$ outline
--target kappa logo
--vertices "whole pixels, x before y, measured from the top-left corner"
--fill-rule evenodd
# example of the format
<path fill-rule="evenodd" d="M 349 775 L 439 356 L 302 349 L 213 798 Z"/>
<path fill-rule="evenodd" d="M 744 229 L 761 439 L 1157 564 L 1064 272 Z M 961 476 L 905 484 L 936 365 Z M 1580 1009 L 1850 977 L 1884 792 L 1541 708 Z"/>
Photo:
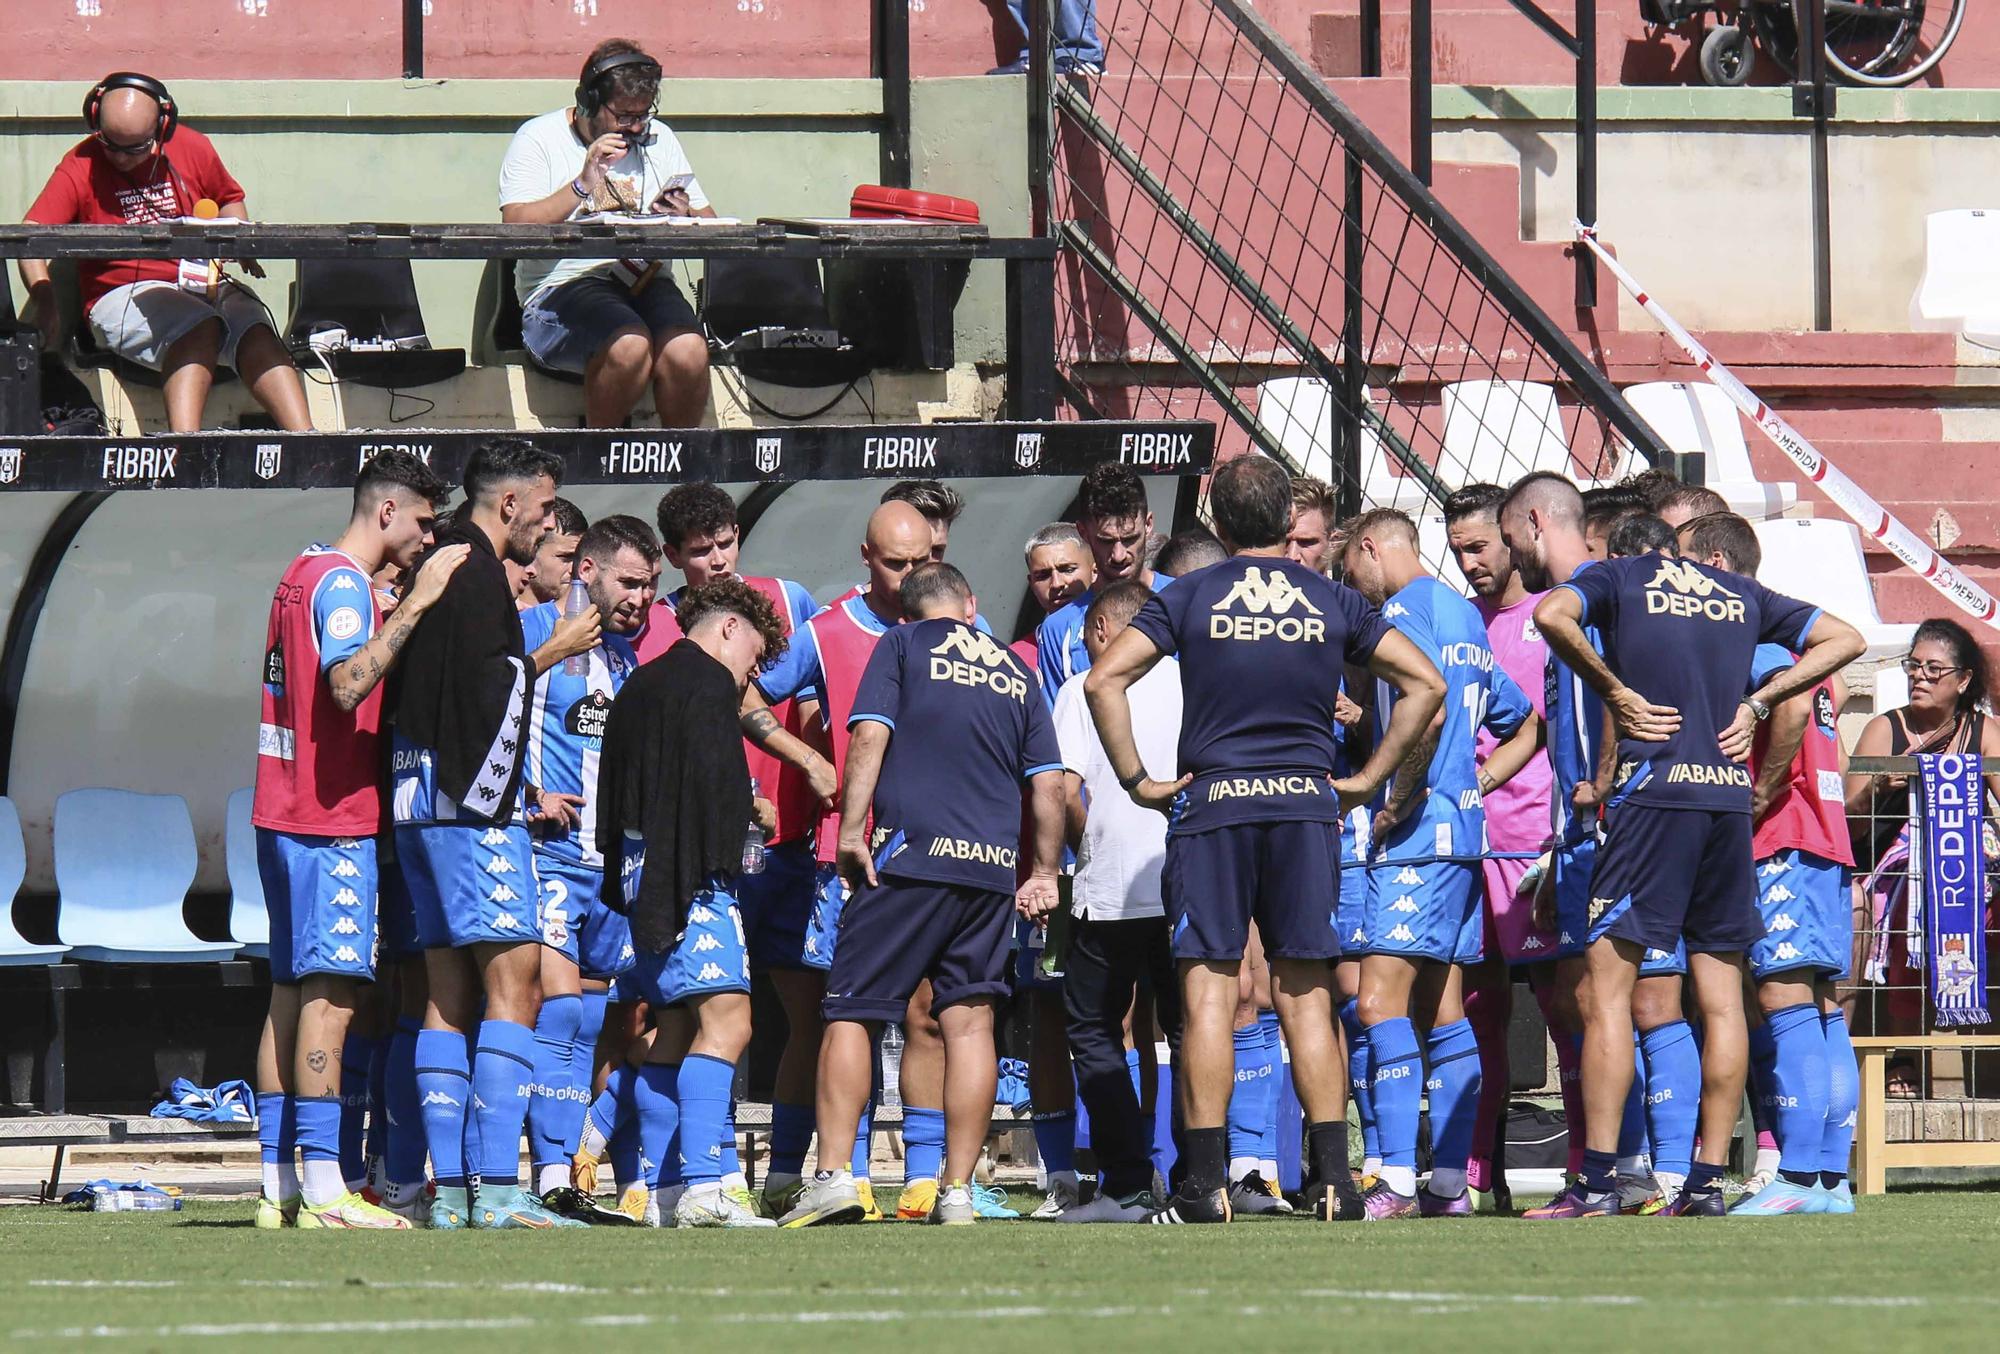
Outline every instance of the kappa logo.
<path fill-rule="evenodd" d="M 1801 953 L 1797 947 L 1787 940 L 1778 944 L 1774 952 L 1774 957 L 1779 960 L 1788 960 L 1800 958 Z"/>
<path fill-rule="evenodd" d="M 1788 872 L 1792 867 L 1791 859 L 1780 857 L 1772 860 L 1764 865 L 1759 872 L 1762 877 L 1770 878 Z"/>
<path fill-rule="evenodd" d="M 361 928 L 354 918 L 350 916 L 342 916 L 330 929 L 331 933 L 337 935 L 357 935 L 361 934 Z"/>
<path fill-rule="evenodd" d="M 334 839 L 333 844 L 336 849 L 348 850 L 358 848 L 361 844 L 360 839 L 351 837 L 340 837 Z"/>
<path fill-rule="evenodd" d="M 1667 962 L 1671 957 L 1668 952 L 1660 949 L 1648 948 L 1643 955 L 1643 963 L 1654 964 Z"/>
<path fill-rule="evenodd" d="M 1796 929 L 1798 924 L 1788 913 L 1779 913 L 1772 921 L 1768 929 L 1773 933 L 1788 931 Z"/>
<path fill-rule="evenodd" d="M 1533 934 L 1529 934 L 1523 939 L 1521 947 L 1523 951 L 1546 949 L 1546 944 Z"/>
<path fill-rule="evenodd" d="M 1423 881 L 1421 874 L 1414 867 L 1405 866 L 1395 875 L 1393 882 L 1397 885 L 1403 887 L 1412 887 L 1421 885 Z"/>
<path fill-rule="evenodd" d="M 487 873 L 495 875 L 518 873 L 517 867 L 505 857 L 496 855 L 488 859 L 484 868 Z"/>
<path fill-rule="evenodd" d="M 804 944 L 804 953 L 808 956 L 817 956 L 820 952 L 818 938 L 808 935 Z"/>
<path fill-rule="evenodd" d="M 519 895 L 508 885 L 503 882 L 495 886 L 493 890 L 488 896 L 487 901 L 495 903 L 507 903 L 520 901 Z"/>
<path fill-rule="evenodd" d="M 985 687 L 1009 699 L 1026 700 L 1027 680 L 1013 662 L 1012 657 L 989 636 L 963 625 L 954 625 L 940 644 L 930 650 L 929 675 L 931 679 L 968 687 Z"/>
<path fill-rule="evenodd" d="M 1746 609 L 1739 595 L 1686 561 L 1662 559 L 1654 576 L 1646 585 L 1646 609 L 1649 614 L 1663 614 L 1721 622 L 1743 622 Z"/>
<path fill-rule="evenodd" d="M 1263 568 L 1252 565 L 1212 610 L 1209 628 L 1209 638 L 1256 641 L 1271 637 L 1287 643 L 1324 641 L 1326 632 L 1321 610 L 1281 570 L 1274 569 L 1267 575 Z M 1295 610 L 1303 611 L 1304 615 L 1292 615 Z M 1239 609 L 1245 614 L 1229 614 Z"/>
<path fill-rule="evenodd" d="M 496 915 L 493 923 L 496 929 L 514 931 L 522 929 L 521 924 L 512 914 L 504 911 Z"/>
<path fill-rule="evenodd" d="M 420 1102 L 420 1106 L 439 1105 L 455 1107 L 462 1107 L 462 1102 L 440 1091 L 430 1090 L 425 1094 Z"/>
<path fill-rule="evenodd" d="M 360 899 L 356 892 L 350 888 L 343 887 L 335 893 L 331 901 L 334 906 L 353 908 L 360 905 Z"/>
<path fill-rule="evenodd" d="M 1766 901 L 1773 904 L 1780 904 L 1787 903 L 1796 899 L 1796 895 L 1786 886 L 1782 884 L 1778 884 L 1771 887 L 1766 895 Z"/>
<path fill-rule="evenodd" d="M 352 947 L 347 945 L 341 945 L 334 951 L 333 958 L 335 962 L 352 964 L 361 962 L 358 952 Z"/>
<path fill-rule="evenodd" d="M 359 591 L 360 587 L 351 573 L 341 572 L 333 575 L 328 583 L 329 592 L 344 590 Z"/>
<path fill-rule="evenodd" d="M 1418 906 L 1410 896 L 1402 895 L 1395 899 L 1390 905 L 1388 910 L 1392 912 L 1413 914 L 1419 911 Z"/>
<path fill-rule="evenodd" d="M 354 862 L 343 858 L 337 862 L 330 872 L 334 878 L 358 878 L 361 872 Z"/>
<path fill-rule="evenodd" d="M 977 662 L 989 667 L 997 667 L 1007 661 L 1007 655 L 990 636 L 960 625 L 953 627 L 944 640 L 930 651 L 934 655 L 955 655 L 966 662 Z"/>
<path fill-rule="evenodd" d="M 282 443 L 260 443 L 255 446 L 254 472 L 260 478 L 268 480 L 276 477 L 280 471 L 282 459 Z"/>
<path fill-rule="evenodd" d="M 780 466 L 782 454 L 782 439 L 778 437 L 760 437 L 755 440 L 755 462 L 759 472 L 767 475 L 775 472 Z"/>
<path fill-rule="evenodd" d="M 622 965 L 629 965 L 636 957 L 636 951 L 630 943 L 625 943 L 621 948 L 620 958 Z"/>
<path fill-rule="evenodd" d="M 1368 939 L 1363 929 L 1357 927 L 1349 938 L 1349 944 L 1366 944 Z"/>
<path fill-rule="evenodd" d="M 1387 933 L 1386 940 L 1407 943 L 1414 942 L 1415 936 L 1406 923 L 1399 922 Z"/>
<path fill-rule="evenodd" d="M 506 845 L 509 839 L 507 832 L 502 828 L 490 828 L 483 834 L 480 845 L 491 846 Z"/>
<path fill-rule="evenodd" d="M 696 974 L 696 982 L 713 982 L 725 980 L 728 976 L 720 966 L 712 962 L 706 962 Z"/>
<path fill-rule="evenodd" d="M 24 458 L 23 448 L 17 447 L 0 447 L 0 484 L 12 484 L 18 480 L 22 469 Z"/>
<path fill-rule="evenodd" d="M 1016 434 L 1014 458 L 1018 467 L 1024 469 L 1031 469 L 1039 463 L 1042 455 L 1045 435 L 1039 432 L 1025 432 Z"/>
<path fill-rule="evenodd" d="M 722 949 L 721 944 L 712 934 L 704 933 L 697 939 L 692 947 L 692 951 L 697 954 L 712 952 Z"/>
<path fill-rule="evenodd" d="M 1593 924 L 1607 911 L 1614 905 L 1614 900 L 1609 898 L 1592 897 L 1589 901 L 1588 908 L 1588 917 Z"/>
<path fill-rule="evenodd" d="M 1388 621 L 1408 616 L 1412 613 L 1407 606 L 1399 602 L 1390 602 L 1383 611 L 1383 620 Z"/>
<path fill-rule="evenodd" d="M 696 903 L 691 906 L 688 915 L 687 920 L 690 925 L 712 922 L 715 918 L 715 912 L 704 904 Z"/>

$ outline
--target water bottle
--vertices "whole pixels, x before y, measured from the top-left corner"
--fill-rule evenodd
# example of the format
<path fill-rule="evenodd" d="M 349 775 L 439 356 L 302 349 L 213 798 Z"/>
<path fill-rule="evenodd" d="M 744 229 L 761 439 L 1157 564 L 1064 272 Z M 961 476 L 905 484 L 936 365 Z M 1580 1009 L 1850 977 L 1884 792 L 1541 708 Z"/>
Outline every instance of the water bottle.
<path fill-rule="evenodd" d="M 753 815 L 746 832 L 741 861 L 741 873 L 745 875 L 761 874 L 765 868 L 766 860 L 765 831 Z M 758 781 L 753 777 L 750 782 L 753 799 L 758 796 Z"/>
<path fill-rule="evenodd" d="M 581 577 L 572 577 L 563 613 L 564 618 L 571 618 L 581 615 L 590 604 L 587 587 Z M 563 669 L 566 676 L 586 676 L 589 666 L 588 653 L 578 653 L 570 656 L 564 660 Z"/>

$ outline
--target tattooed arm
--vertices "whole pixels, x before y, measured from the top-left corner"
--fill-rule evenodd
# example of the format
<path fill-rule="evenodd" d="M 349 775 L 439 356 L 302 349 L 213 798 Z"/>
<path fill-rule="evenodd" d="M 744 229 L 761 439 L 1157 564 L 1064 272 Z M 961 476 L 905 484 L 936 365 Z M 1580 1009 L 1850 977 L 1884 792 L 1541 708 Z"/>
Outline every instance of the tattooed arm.
<path fill-rule="evenodd" d="M 352 711 L 373 691 L 393 666 L 420 619 L 441 596 L 448 578 L 465 562 L 470 547 L 460 544 L 439 549 L 425 564 L 410 587 L 408 595 L 371 638 L 351 656 L 328 670 L 326 676 L 335 701 L 343 711 Z"/>
<path fill-rule="evenodd" d="M 754 683 L 749 683 L 746 688 L 739 710 L 739 724 L 745 737 L 765 751 L 802 771 L 824 808 L 831 808 L 838 792 L 838 780 L 834 769 L 825 757 L 799 737 L 785 730 Z M 774 793 L 776 787 L 762 787 Z"/>

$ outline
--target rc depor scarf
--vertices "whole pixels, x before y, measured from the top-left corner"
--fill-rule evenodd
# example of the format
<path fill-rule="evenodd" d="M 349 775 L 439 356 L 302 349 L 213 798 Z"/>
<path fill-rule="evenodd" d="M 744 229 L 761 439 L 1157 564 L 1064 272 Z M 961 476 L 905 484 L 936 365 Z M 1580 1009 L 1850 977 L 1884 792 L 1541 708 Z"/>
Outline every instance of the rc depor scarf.
<path fill-rule="evenodd" d="M 484 532 L 462 512 L 437 535 L 436 543 L 418 562 L 419 569 L 438 548 L 460 542 L 470 545 L 470 555 L 448 581 L 441 596 L 413 631 L 396 669 L 389 715 L 404 738 L 434 752 L 437 791 L 480 818 L 504 822 L 516 808 L 524 756 L 527 705 L 532 689 L 520 622 L 505 569 Z"/>
<path fill-rule="evenodd" d="M 629 908 L 635 945 L 655 954 L 669 949 L 682 928 L 690 900 L 715 879 L 733 877 L 740 869 L 745 830 L 751 815 L 751 788 L 738 718 L 739 692 L 727 669 L 690 639 L 683 639 L 658 658 L 640 667 L 619 692 L 607 717 L 596 788 L 597 844 L 607 863 L 608 892 L 614 892 L 625 832 L 637 832 L 645 841 L 645 861 L 639 892 Z"/>

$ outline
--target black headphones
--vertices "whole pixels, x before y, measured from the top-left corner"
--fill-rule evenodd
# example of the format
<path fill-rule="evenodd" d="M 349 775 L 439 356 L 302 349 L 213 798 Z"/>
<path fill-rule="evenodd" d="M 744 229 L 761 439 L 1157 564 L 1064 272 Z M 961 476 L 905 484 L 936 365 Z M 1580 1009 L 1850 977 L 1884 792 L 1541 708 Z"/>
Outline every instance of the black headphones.
<path fill-rule="evenodd" d="M 602 87 L 608 75 L 619 69 L 642 66 L 649 67 L 656 82 L 660 78 L 661 68 L 659 62 L 645 53 L 637 51 L 622 51 L 608 55 L 591 62 L 584 70 L 575 91 L 575 106 L 587 118 L 595 116 L 603 107 L 608 96 Z"/>
<path fill-rule="evenodd" d="M 154 133 L 155 139 L 161 146 L 170 141 L 178 124 L 178 110 L 175 101 L 163 83 L 143 73 L 124 71 L 110 74 L 92 88 L 86 96 L 82 106 L 83 117 L 92 133 L 99 132 L 102 101 L 109 92 L 120 89 L 133 89 L 152 97 L 156 102 L 159 110 Z"/>

